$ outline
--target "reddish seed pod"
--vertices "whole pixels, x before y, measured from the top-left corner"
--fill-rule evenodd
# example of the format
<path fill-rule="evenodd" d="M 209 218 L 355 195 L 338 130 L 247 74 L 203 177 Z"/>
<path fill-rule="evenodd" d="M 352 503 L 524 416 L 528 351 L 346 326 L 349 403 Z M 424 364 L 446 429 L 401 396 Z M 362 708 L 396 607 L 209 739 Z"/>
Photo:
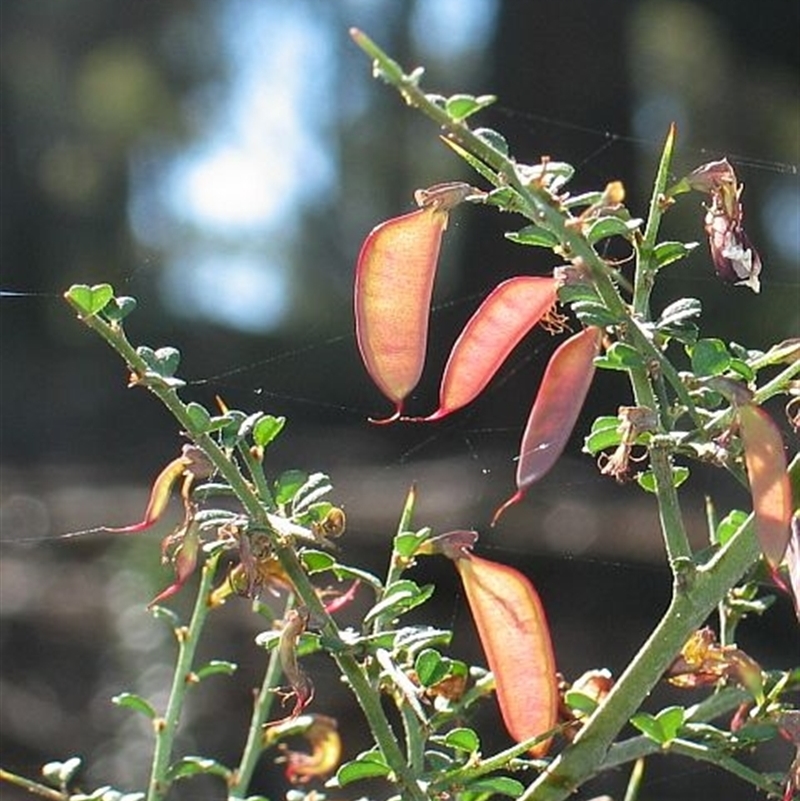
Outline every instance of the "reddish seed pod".
<path fill-rule="evenodd" d="M 440 419 L 471 402 L 485 387 L 511 352 L 528 332 L 546 316 L 556 304 L 557 283 L 552 277 L 517 276 L 501 283 L 489 294 L 468 322 L 454 345 L 446 365 L 440 391 L 439 409 L 423 420 L 432 421 Z"/>
<path fill-rule="evenodd" d="M 395 413 L 381 423 L 400 418 L 404 400 L 420 380 L 426 354 L 429 310 L 441 240 L 448 221 L 448 210 L 468 196 L 472 188 L 463 183 L 451 183 L 418 191 L 415 198 L 423 208 L 377 225 L 364 240 L 358 259 L 355 280 L 355 318 L 358 347 L 369 375 L 384 394 L 395 406 Z"/>
<path fill-rule="evenodd" d="M 554 654 L 549 629 L 541 601 L 531 582 L 522 574 L 513 568 L 478 557 L 467 551 L 462 551 L 455 563 L 461 578 L 486 659 L 495 679 L 497 700 L 506 729 L 517 742 L 545 734 L 553 729 L 557 723 L 558 689 Z M 533 747 L 529 753 L 539 758 L 547 753 L 551 742 L 547 739 Z"/>
<path fill-rule="evenodd" d="M 550 358 L 528 419 L 521 443 L 516 474 L 517 492 L 497 509 L 492 521 L 493 526 L 507 508 L 521 500 L 528 488 L 550 470 L 563 451 L 574 427 L 594 376 L 594 359 L 598 355 L 602 339 L 602 329 L 591 326 L 574 335 L 561 344 Z"/>
<path fill-rule="evenodd" d="M 763 409 L 752 404 L 742 404 L 738 410 L 739 422 L 752 498 L 756 532 L 764 555 L 773 568 L 777 567 L 782 561 L 789 542 L 792 513 L 791 489 L 782 439 L 779 430 L 770 417 Z"/>

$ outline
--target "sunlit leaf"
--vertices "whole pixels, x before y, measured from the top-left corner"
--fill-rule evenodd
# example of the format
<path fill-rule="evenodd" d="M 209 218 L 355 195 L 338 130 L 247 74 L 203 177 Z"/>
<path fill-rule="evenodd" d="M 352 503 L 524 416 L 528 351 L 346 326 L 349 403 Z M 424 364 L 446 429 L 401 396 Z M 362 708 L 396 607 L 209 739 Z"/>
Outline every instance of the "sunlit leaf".
<path fill-rule="evenodd" d="M 80 309 L 81 313 L 85 316 L 90 316 L 96 314 L 104 309 L 112 299 L 114 293 L 111 285 L 106 283 L 90 286 L 83 284 L 77 284 L 70 287 L 66 293 L 67 298 L 76 306 Z"/>
<path fill-rule="evenodd" d="M 697 247 L 699 243 L 695 242 L 684 243 L 676 241 L 666 241 L 657 244 L 654 248 L 652 256 L 655 264 L 659 269 L 679 260 L 682 259 L 690 253 Z"/>
<path fill-rule="evenodd" d="M 130 709 L 143 714 L 151 720 L 157 718 L 157 712 L 147 700 L 136 694 L 128 692 L 124 692 L 112 697 L 112 703 L 122 708 Z"/>
<path fill-rule="evenodd" d="M 698 340 L 689 350 L 693 371 L 699 376 L 713 376 L 720 375 L 728 370 L 731 364 L 731 356 L 723 341 L 711 338 Z"/>
<path fill-rule="evenodd" d="M 472 728 L 460 727 L 451 730 L 446 734 L 442 740 L 443 744 L 451 748 L 457 749 L 473 753 L 479 750 L 480 746 L 480 741 L 478 735 Z"/>
<path fill-rule="evenodd" d="M 202 774 L 218 776 L 227 781 L 233 772 L 221 763 L 213 759 L 197 756 L 185 756 L 169 767 L 168 777 L 174 780 Z"/>
<path fill-rule="evenodd" d="M 266 414 L 260 418 L 253 428 L 252 434 L 254 443 L 258 446 L 265 447 L 275 440 L 281 432 L 285 425 L 286 421 L 285 417 Z"/>

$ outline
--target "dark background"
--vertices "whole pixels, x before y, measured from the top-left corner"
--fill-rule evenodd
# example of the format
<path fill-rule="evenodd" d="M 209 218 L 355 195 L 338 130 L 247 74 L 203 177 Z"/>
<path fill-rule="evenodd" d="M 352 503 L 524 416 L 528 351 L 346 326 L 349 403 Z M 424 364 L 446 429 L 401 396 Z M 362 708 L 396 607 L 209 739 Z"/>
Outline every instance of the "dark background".
<path fill-rule="evenodd" d="M 152 478 L 182 444 L 171 418 L 146 392 L 125 389 L 126 373 L 115 356 L 77 323 L 59 296 L 69 284 L 107 281 L 140 303 L 127 328 L 134 343 L 180 348 L 186 398 L 287 415 L 289 428 L 272 453 L 271 470 L 298 467 L 329 472 L 349 519 L 343 557 L 381 572 L 407 486 L 419 483 L 418 525 L 482 529 L 482 553 L 519 565 L 534 579 L 549 610 L 560 669 L 572 679 L 591 666 L 621 671 L 662 611 L 670 593 L 652 500 L 601 478 L 576 441 L 558 467 L 493 532 L 486 529 L 493 510 L 512 491 L 515 447 L 551 342 L 538 332 L 473 406 L 438 426 L 373 428 L 365 420 L 388 409 L 363 372 L 352 335 L 351 291 L 354 260 L 365 233 L 380 220 L 411 209 L 414 188 L 465 176 L 462 165 L 436 141 L 436 129 L 370 76 L 370 65 L 346 36 L 349 25 L 359 25 L 405 66 L 426 65 L 426 89 L 499 96 L 479 122 L 503 131 L 519 161 L 536 163 L 543 154 L 577 165 L 574 193 L 623 179 L 633 213 L 644 215 L 661 141 L 671 119 L 679 125 L 676 177 L 705 161 L 728 154 L 744 184 L 747 229 L 765 261 L 761 295 L 715 281 L 705 246 L 665 274 L 654 300 L 656 308 L 688 293 L 704 301 L 706 334 L 760 348 L 797 333 L 800 188 L 798 181 L 798 6 L 781 2 L 505 2 L 262 2 L 182 0 L 127 3 L 5 1 L 0 12 L 1 260 L 2 391 L 0 521 L 0 750 L 3 767 L 34 775 L 43 761 L 79 754 L 87 759 L 86 785 L 143 786 L 149 747 L 147 726 L 109 704 L 110 695 L 128 688 L 162 701 L 171 646 L 166 630 L 142 611 L 167 576 L 158 564 L 158 532 L 123 541 L 107 537 L 57 541 L 58 534 L 138 519 Z M 452 215 L 438 280 L 428 369 L 409 406 L 420 414 L 433 408 L 441 367 L 454 337 L 483 294 L 504 276 L 553 268 L 552 254 L 515 247 L 501 236 L 517 221 L 472 207 Z M 260 58 L 262 90 L 253 106 L 253 129 L 267 164 L 243 190 L 272 200 L 272 214 L 254 222 L 203 218 L 174 186 L 178 167 L 233 125 L 230 101 Z M 190 703 L 186 748 L 233 762 L 263 657 L 251 642 L 258 629 L 244 602 L 226 607 L 207 655 L 240 662 L 239 680 L 211 679 Z M 698 764 L 654 759 L 643 799 L 752 798 L 751 789 Z M 782 598 L 762 622 L 743 627 L 741 644 L 768 668 L 787 667 L 796 655 L 791 609 Z M 455 654 L 476 659 L 474 636 L 447 565 L 420 566 L 418 579 L 437 582 L 439 623 L 456 626 Z M 703 542 L 702 496 L 711 491 L 722 512 L 747 500 L 726 478 L 698 469 L 687 487 L 686 505 L 691 536 Z M 318 710 L 354 721 L 327 663 L 314 666 Z M 703 239 L 700 197 L 689 197 L 667 219 L 664 236 Z M 610 413 L 630 399 L 616 375 L 600 375 L 590 397 L 591 414 Z M 280 773 L 266 762 L 253 791 L 281 797 Z M 606 791 L 620 798 L 627 778 L 619 773 L 587 787 L 581 799 Z M 220 787 L 197 782 L 175 798 L 221 799 Z M 235 207 L 243 196 L 210 182 L 215 207 Z M 344 731 L 349 756 L 366 746 L 364 733 L 352 722 Z M 789 761 L 786 748 L 761 764 L 780 771 Z M 272 110 L 265 132 L 257 126 L 262 105 Z M 249 266 L 234 281 L 225 260 Z M 223 317 L 213 302 L 238 295 Z M 489 708 L 484 730 L 498 730 Z M 652 707 L 676 699 L 662 692 Z M 0 798 L 20 797 L 1 785 Z"/>

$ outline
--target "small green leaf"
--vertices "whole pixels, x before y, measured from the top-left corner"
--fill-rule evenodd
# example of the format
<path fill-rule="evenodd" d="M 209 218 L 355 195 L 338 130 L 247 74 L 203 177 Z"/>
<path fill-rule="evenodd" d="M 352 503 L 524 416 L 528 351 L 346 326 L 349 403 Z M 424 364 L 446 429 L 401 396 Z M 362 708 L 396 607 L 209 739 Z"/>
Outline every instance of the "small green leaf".
<path fill-rule="evenodd" d="M 562 304 L 570 304 L 581 301 L 588 301 L 596 303 L 601 303 L 601 299 L 595 288 L 589 283 L 565 283 L 558 288 L 558 297 Z"/>
<path fill-rule="evenodd" d="M 379 752 L 373 750 L 361 754 L 354 760 L 341 766 L 336 775 L 336 782 L 340 787 L 360 780 L 388 776 L 392 770 Z"/>
<path fill-rule="evenodd" d="M 451 748 L 465 751 L 472 754 L 480 749 L 480 741 L 476 732 L 470 728 L 460 727 L 451 730 L 446 734 L 442 740 L 443 744 Z"/>
<path fill-rule="evenodd" d="M 505 156 L 509 155 L 509 150 L 507 141 L 501 134 L 494 130 L 489 128 L 477 128 L 472 132 L 495 150 Z"/>
<path fill-rule="evenodd" d="M 297 488 L 292 497 L 292 510 L 295 515 L 300 514 L 311 505 L 319 501 L 321 497 L 330 492 L 332 488 L 329 476 L 321 472 L 316 472 L 309 475 L 299 488 Z"/>
<path fill-rule="evenodd" d="M 191 402 L 186 406 L 186 411 L 191 420 L 194 427 L 194 433 L 206 433 L 209 429 L 211 425 L 211 416 L 207 409 L 200 404 L 195 402 Z"/>
<path fill-rule="evenodd" d="M 654 247 L 652 257 L 657 269 L 659 269 L 683 258 L 693 251 L 698 246 L 697 242 L 684 243 L 676 241 L 665 241 L 658 244 Z"/>
<path fill-rule="evenodd" d="M 746 361 L 738 358 L 732 358 L 730 362 L 729 369 L 739 375 L 748 383 L 755 381 L 756 376 L 755 372 Z"/>
<path fill-rule="evenodd" d="M 735 732 L 737 739 L 750 743 L 767 742 L 774 739 L 779 733 L 779 729 L 777 725 L 766 722 L 748 722 Z"/>
<path fill-rule="evenodd" d="M 275 440 L 285 426 L 286 418 L 282 416 L 277 417 L 272 415 L 267 414 L 260 418 L 253 428 L 252 435 L 254 443 L 258 446 L 265 447 Z"/>
<path fill-rule="evenodd" d="M 617 316 L 613 314 L 601 303 L 590 301 L 580 301 L 572 304 L 572 309 L 582 322 L 587 326 L 592 325 L 600 327 L 604 327 L 614 325 L 618 322 Z"/>
<path fill-rule="evenodd" d="M 308 632 L 304 632 L 298 639 L 295 650 L 297 656 L 301 657 L 316 653 L 321 650 L 321 638 L 319 634 Z M 273 629 L 259 633 L 255 638 L 255 644 L 267 650 L 271 650 L 279 645 L 281 632 Z"/>
<path fill-rule="evenodd" d="M 110 321 L 119 323 L 135 309 L 136 305 L 136 299 L 128 296 L 112 297 L 110 301 L 103 309 L 105 315 Z"/>
<path fill-rule="evenodd" d="M 484 203 L 508 211 L 521 207 L 521 199 L 518 193 L 510 187 L 506 186 L 502 186 L 489 192 L 484 199 Z"/>
<path fill-rule="evenodd" d="M 614 416 L 600 416 L 594 422 L 590 434 L 586 437 L 583 448 L 584 451 L 592 455 L 596 455 L 602 451 L 620 444 L 623 435 L 619 432 L 620 422 L 619 418 Z"/>
<path fill-rule="evenodd" d="M 185 756 L 169 767 L 167 774 L 169 779 L 174 780 L 203 774 L 208 775 L 215 775 L 227 781 L 232 776 L 232 771 L 224 765 L 213 759 L 196 756 Z"/>
<path fill-rule="evenodd" d="M 666 740 L 664 732 L 660 722 L 651 714 L 645 712 L 641 712 L 634 715 L 630 720 L 631 724 L 649 738 L 660 744 L 664 744 Z"/>
<path fill-rule="evenodd" d="M 639 486 L 651 493 L 656 493 L 656 488 L 655 477 L 651 470 L 641 472 L 636 475 L 636 479 Z M 673 485 L 676 489 L 687 480 L 690 474 L 689 468 L 682 466 L 672 466 L 672 479 Z"/>
<path fill-rule="evenodd" d="M 572 710 L 587 715 L 592 714 L 597 708 L 598 704 L 596 699 L 577 690 L 567 690 L 564 696 L 565 703 Z"/>
<path fill-rule="evenodd" d="M 645 362 L 637 349 L 621 341 L 617 341 L 610 346 L 604 355 L 595 359 L 595 365 L 601 369 L 620 370 L 627 371 L 627 370 L 640 368 Z"/>
<path fill-rule="evenodd" d="M 689 350 L 693 371 L 699 376 L 713 376 L 720 375 L 730 368 L 732 358 L 727 348 L 722 340 L 716 339 L 700 339 Z"/>
<path fill-rule="evenodd" d="M 302 471 L 294 469 L 283 472 L 275 483 L 275 500 L 280 506 L 290 502 L 301 487 L 305 484 L 308 479 L 307 474 Z"/>
<path fill-rule="evenodd" d="M 665 738 L 664 742 L 668 742 L 675 739 L 685 722 L 686 716 L 686 712 L 684 708 L 679 706 L 671 706 L 662 710 L 655 716 L 660 726 Z"/>
<path fill-rule="evenodd" d="M 235 663 L 223 660 L 212 660 L 194 672 L 197 678 L 201 680 L 213 675 L 232 675 L 238 669 Z"/>
<path fill-rule="evenodd" d="M 152 720 L 157 717 L 157 712 L 149 702 L 140 696 L 129 692 L 123 692 L 113 697 L 111 702 L 120 707 L 133 710 L 145 715 L 147 717 Z"/>
<path fill-rule="evenodd" d="M 604 239 L 616 236 L 621 236 L 629 240 L 636 229 L 642 224 L 642 220 L 638 219 L 627 219 L 613 215 L 598 218 L 589 228 L 586 235 L 590 243 L 594 244 Z"/>
<path fill-rule="evenodd" d="M 749 516 L 745 511 L 733 509 L 717 524 L 715 535 L 715 540 L 718 544 L 723 545 L 727 543 L 730 539 L 745 523 Z"/>
<path fill-rule="evenodd" d="M 336 564 L 335 558 L 329 553 L 319 550 L 310 549 L 302 551 L 300 555 L 301 561 L 309 574 L 312 574 L 329 570 Z"/>
<path fill-rule="evenodd" d="M 698 316 L 702 313 L 702 305 L 701 301 L 695 298 L 681 298 L 664 308 L 656 325 L 659 328 L 667 326 L 673 326 Z"/>
<path fill-rule="evenodd" d="M 141 346 L 136 349 L 137 353 L 147 365 L 148 369 L 157 375 L 163 378 L 170 378 L 174 376 L 180 362 L 180 352 L 174 347 L 167 346 L 154 350 L 146 346 Z"/>
<path fill-rule="evenodd" d="M 461 122 L 473 114 L 490 105 L 496 101 L 496 97 L 489 95 L 484 95 L 477 98 L 466 94 L 456 94 L 446 99 L 444 106 L 451 119 L 457 122 Z"/>
<path fill-rule="evenodd" d="M 543 247 L 551 249 L 559 245 L 559 240 L 555 235 L 544 229 L 535 225 L 528 225 L 516 232 L 506 232 L 504 237 L 517 244 Z"/>
<path fill-rule="evenodd" d="M 411 580 L 399 580 L 387 588 L 385 597 L 371 608 L 364 617 L 364 624 L 368 625 L 377 618 L 392 619 L 424 603 L 433 594 L 435 587 L 432 583 L 421 587 Z"/>
<path fill-rule="evenodd" d="M 495 777 L 481 778 L 468 784 L 465 789 L 469 792 L 476 792 L 497 794 L 516 798 L 521 796 L 525 789 L 525 786 L 517 780 L 510 777 L 497 776 Z"/>
<path fill-rule="evenodd" d="M 449 674 L 449 666 L 446 660 L 434 649 L 424 649 L 417 656 L 414 666 L 415 673 L 423 687 L 430 687 L 442 681 Z"/>
<path fill-rule="evenodd" d="M 83 316 L 89 316 L 94 315 L 103 310 L 112 299 L 114 294 L 112 285 L 104 283 L 91 286 L 81 284 L 77 284 L 72 286 L 68 289 L 66 294 L 68 298 L 74 305 L 78 307 Z"/>
<path fill-rule="evenodd" d="M 428 750 L 424 754 L 426 765 L 431 773 L 440 773 L 451 768 L 453 764 L 453 759 L 448 755 L 440 751 Z"/>
<path fill-rule="evenodd" d="M 397 535 L 394 540 L 393 547 L 396 554 L 403 558 L 408 559 L 412 557 L 417 551 L 421 543 L 425 541 L 431 534 L 430 529 L 426 527 L 417 532 L 404 531 Z"/>
<path fill-rule="evenodd" d="M 338 580 L 353 579 L 357 579 L 365 583 L 379 591 L 383 591 L 383 584 L 380 579 L 373 574 L 365 570 L 347 565 L 336 563 L 330 568 Z"/>

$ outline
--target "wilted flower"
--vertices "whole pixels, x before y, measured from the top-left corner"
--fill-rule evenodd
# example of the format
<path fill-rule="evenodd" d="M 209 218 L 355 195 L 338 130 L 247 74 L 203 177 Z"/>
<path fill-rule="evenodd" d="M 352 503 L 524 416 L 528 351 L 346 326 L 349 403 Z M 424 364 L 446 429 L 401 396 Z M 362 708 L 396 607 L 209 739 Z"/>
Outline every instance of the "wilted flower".
<path fill-rule="evenodd" d="M 668 681 L 673 685 L 684 688 L 694 688 L 715 684 L 724 679 L 731 679 L 746 687 L 756 698 L 763 694 L 761 667 L 748 654 L 733 645 L 720 645 L 712 629 L 705 627 L 692 634 L 668 670 Z"/>
<path fill-rule="evenodd" d="M 692 189 L 710 194 L 711 198 L 705 217 L 705 227 L 716 272 L 724 281 L 749 286 L 755 293 L 760 291 L 759 275 L 762 268 L 760 257 L 751 244 L 743 228 L 743 209 L 740 199 L 744 187 L 738 183 L 734 171 L 727 158 L 701 165 L 685 179 Z"/>
<path fill-rule="evenodd" d="M 323 780 L 332 774 L 340 762 L 342 746 L 336 719 L 320 714 L 306 714 L 291 720 L 268 726 L 264 733 L 264 744 L 267 748 L 285 737 L 301 735 L 308 741 L 311 747 L 311 753 L 291 750 L 283 743 L 279 745 L 284 754 L 277 761 L 286 762 L 286 776 L 294 784 L 304 784 L 314 779 Z"/>

